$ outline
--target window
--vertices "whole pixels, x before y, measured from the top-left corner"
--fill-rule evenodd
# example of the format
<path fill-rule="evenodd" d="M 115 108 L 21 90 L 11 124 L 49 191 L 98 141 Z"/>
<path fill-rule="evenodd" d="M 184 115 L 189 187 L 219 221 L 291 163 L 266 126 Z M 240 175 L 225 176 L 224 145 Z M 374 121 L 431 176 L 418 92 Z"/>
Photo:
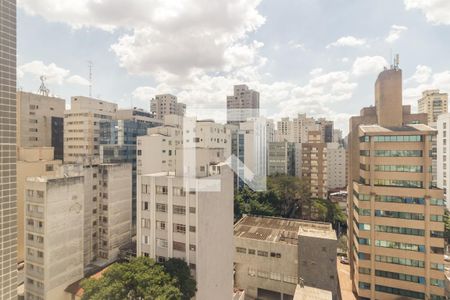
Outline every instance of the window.
<path fill-rule="evenodd" d="M 375 199 L 375 201 L 380 202 L 384 202 L 401 203 L 414 204 L 418 204 L 422 205 L 426 203 L 425 202 L 424 198 L 403 197 L 393 196 L 377 195 Z"/>
<path fill-rule="evenodd" d="M 268 252 L 266 251 L 262 251 L 258 250 L 257 253 L 258 256 L 268 257 Z"/>
<path fill-rule="evenodd" d="M 165 194 L 166 196 L 167 192 L 167 186 L 156 186 L 156 194 Z"/>
<path fill-rule="evenodd" d="M 425 235 L 425 231 L 421 229 L 417 229 L 404 227 L 399 227 L 380 225 L 375 225 L 375 231 L 382 232 L 400 234 L 408 235 L 423 236 Z"/>
<path fill-rule="evenodd" d="M 194 226 L 189 226 L 189 231 L 195 233 L 196 231 L 196 227 Z"/>
<path fill-rule="evenodd" d="M 53 165 L 51 164 L 46 164 L 46 171 L 49 172 L 54 170 Z"/>
<path fill-rule="evenodd" d="M 444 220 L 444 219 L 443 215 L 430 215 L 430 221 L 437 222 L 443 222 Z"/>
<path fill-rule="evenodd" d="M 165 230 L 166 228 L 166 223 L 163 221 L 156 221 L 156 228 L 160 230 Z"/>
<path fill-rule="evenodd" d="M 408 297 L 418 299 L 425 299 L 425 294 L 420 292 L 417 292 L 391 287 L 379 285 L 375 285 L 375 290 L 379 292 L 382 292 L 390 294 Z"/>
<path fill-rule="evenodd" d="M 422 181 L 404 180 L 379 179 L 375 179 L 374 184 L 376 186 L 390 186 L 397 187 L 416 188 L 423 188 L 423 183 Z"/>
<path fill-rule="evenodd" d="M 175 214 L 184 215 L 186 214 L 186 210 L 185 206 L 173 205 L 173 213 Z"/>
<path fill-rule="evenodd" d="M 174 223 L 173 226 L 173 231 L 179 233 L 185 234 L 186 232 L 186 226 L 183 224 L 178 224 Z"/>
<path fill-rule="evenodd" d="M 375 270 L 375 275 L 379 277 L 381 277 L 399 280 L 403 281 L 407 281 L 421 284 L 425 284 L 425 278 L 421 276 L 412 275 L 408 274 L 392 272 L 381 270 Z"/>
<path fill-rule="evenodd" d="M 371 286 L 370 283 L 366 283 L 366 282 L 359 281 L 359 284 L 358 285 L 360 289 L 370 289 Z"/>
<path fill-rule="evenodd" d="M 184 243 L 173 241 L 173 250 L 179 251 L 181 252 L 185 252 L 186 250 L 186 248 L 185 243 Z"/>
<path fill-rule="evenodd" d="M 166 248 L 168 247 L 168 243 L 166 239 L 158 239 L 157 237 L 156 242 L 157 246 L 161 248 Z"/>
<path fill-rule="evenodd" d="M 391 211 L 375 210 L 375 216 L 378 217 L 384 217 L 395 218 L 411 220 L 424 220 L 425 218 L 424 214 L 420 213 L 413 213 L 405 212 Z"/>
<path fill-rule="evenodd" d="M 419 135 L 408 135 L 404 136 L 375 136 L 373 137 L 375 142 L 420 142 L 424 140 L 423 136 Z"/>
<path fill-rule="evenodd" d="M 425 252 L 425 246 L 423 245 L 411 244 L 391 241 L 379 240 L 375 240 L 375 246 L 380 247 L 396 249 L 412 251 L 421 252 Z"/>
<path fill-rule="evenodd" d="M 167 210 L 167 205 L 162 203 L 156 203 L 156 211 L 159 212 L 166 212 Z"/>
<path fill-rule="evenodd" d="M 192 251 L 196 251 L 196 246 L 192 244 L 189 245 L 189 250 Z"/>
<path fill-rule="evenodd" d="M 360 267 L 359 268 L 359 273 L 362 274 L 370 275 L 371 274 L 371 270 L 370 268 Z"/>
<path fill-rule="evenodd" d="M 245 254 L 247 253 L 247 249 L 245 248 L 240 247 L 236 247 L 236 252 L 239 253 Z"/>
<path fill-rule="evenodd" d="M 142 202 L 143 208 L 141 208 L 145 211 L 148 211 L 149 209 L 149 202 L 145 201 Z"/>
<path fill-rule="evenodd" d="M 248 254 L 253 255 L 255 255 L 256 254 L 256 250 L 254 249 L 248 249 Z"/>
<path fill-rule="evenodd" d="M 424 153 L 420 150 L 375 150 L 375 156 L 380 157 L 422 157 Z"/>
<path fill-rule="evenodd" d="M 195 214 L 196 212 L 196 208 L 194 207 L 190 207 L 189 210 L 191 214 Z"/>
<path fill-rule="evenodd" d="M 375 257 L 375 261 L 384 263 L 401 265 L 413 267 L 422 268 L 425 266 L 424 261 L 411 259 L 402 258 L 390 256 L 376 255 Z"/>

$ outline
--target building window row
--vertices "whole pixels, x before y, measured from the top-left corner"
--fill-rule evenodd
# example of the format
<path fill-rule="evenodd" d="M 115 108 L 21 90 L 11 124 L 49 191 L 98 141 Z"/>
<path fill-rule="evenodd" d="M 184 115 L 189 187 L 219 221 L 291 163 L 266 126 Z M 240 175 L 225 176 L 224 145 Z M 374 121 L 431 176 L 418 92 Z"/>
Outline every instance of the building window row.
<path fill-rule="evenodd" d="M 425 299 L 425 295 L 424 293 L 407 290 L 398 288 L 380 285 L 375 285 L 375 289 L 376 291 L 390 294 L 408 297 L 416 299 Z"/>
<path fill-rule="evenodd" d="M 376 186 L 389 186 L 396 187 L 415 188 L 423 188 L 423 182 L 421 181 L 407 180 L 384 179 L 375 179 L 374 184 Z"/>
<path fill-rule="evenodd" d="M 392 272 L 381 270 L 375 270 L 375 274 L 376 276 L 381 277 L 398 280 L 412 282 L 421 284 L 425 284 L 425 277 L 407 274 L 402 273 Z"/>
<path fill-rule="evenodd" d="M 379 210 L 375 210 L 375 216 L 378 217 L 384 217 L 395 218 L 411 220 L 424 220 L 425 218 L 424 214 L 420 213 L 413 213 L 405 212 L 391 211 Z"/>
<path fill-rule="evenodd" d="M 399 242 L 380 240 L 375 240 L 375 246 L 379 247 L 395 249 L 411 251 L 420 252 L 424 253 L 425 251 L 425 246 L 423 245 L 412 244 Z"/>
<path fill-rule="evenodd" d="M 384 172 L 403 172 L 418 173 L 422 173 L 423 171 L 423 167 L 418 165 L 375 165 L 375 171 Z"/>
<path fill-rule="evenodd" d="M 424 141 L 424 136 L 422 135 L 403 135 L 405 136 L 400 135 L 396 135 L 394 136 L 374 136 L 373 139 L 376 142 L 420 142 Z"/>
<path fill-rule="evenodd" d="M 236 252 L 239 253 L 243 254 L 256 255 L 264 257 L 269 257 L 269 253 L 271 258 L 281 258 L 281 253 L 274 252 L 270 252 L 261 250 L 249 249 L 242 247 L 236 247 Z M 248 253 L 247 251 L 248 249 Z"/>
<path fill-rule="evenodd" d="M 375 257 L 375 261 L 385 263 L 400 265 L 407 266 L 411 267 L 424 268 L 425 264 L 424 261 L 411 259 L 402 258 L 390 256 L 376 255 Z"/>
<path fill-rule="evenodd" d="M 271 272 L 260 270 L 259 270 L 249 267 L 248 271 L 248 275 L 252 277 L 256 277 L 274 280 L 279 281 L 283 281 L 287 283 L 297 284 L 298 283 L 298 279 L 296 276 L 292 276 L 284 274 Z"/>
<path fill-rule="evenodd" d="M 398 203 L 413 204 L 421 204 L 421 205 L 425 204 L 425 198 L 407 197 L 392 196 L 384 195 L 376 195 L 375 200 L 375 201 L 380 202 Z"/>
<path fill-rule="evenodd" d="M 419 150 L 375 150 L 375 156 L 378 157 L 422 157 L 423 155 L 423 151 Z"/>
<path fill-rule="evenodd" d="M 412 235 L 419 236 L 423 236 L 425 235 L 425 231 L 421 229 L 417 229 L 404 227 L 400 227 L 381 225 L 375 225 L 375 231 L 380 232 L 393 233 L 397 234 Z"/>

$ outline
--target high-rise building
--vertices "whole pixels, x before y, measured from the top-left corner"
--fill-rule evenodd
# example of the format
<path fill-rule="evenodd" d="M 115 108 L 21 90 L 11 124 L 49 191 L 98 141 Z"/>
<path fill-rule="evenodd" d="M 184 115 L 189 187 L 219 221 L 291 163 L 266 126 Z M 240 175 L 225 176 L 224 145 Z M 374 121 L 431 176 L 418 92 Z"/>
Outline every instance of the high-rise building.
<path fill-rule="evenodd" d="M 448 142 L 450 135 L 450 114 L 446 113 L 439 116 L 437 122 L 437 128 L 438 132 L 437 141 L 437 186 L 442 189 L 443 189 L 445 198 L 446 200 L 447 208 L 450 209 L 450 142 Z"/>
<path fill-rule="evenodd" d="M 346 167 L 346 151 L 342 145 L 338 143 L 327 143 L 326 145 L 327 149 L 326 153 L 327 157 L 327 189 L 329 190 L 339 188 L 344 188 L 347 186 Z"/>
<path fill-rule="evenodd" d="M 0 300 L 17 299 L 17 207 L 16 198 L 17 194 L 16 189 L 16 0 L 0 0 L 0 37 L 1 41 L 0 54 L 0 64 L 1 68 L 0 77 L 0 148 L 1 155 L 0 168 L 0 224 L 1 232 L 0 251 L 1 255 L 0 274 Z"/>
<path fill-rule="evenodd" d="M 184 116 L 186 109 L 186 104 L 182 103 L 179 103 L 176 96 L 169 94 L 163 94 L 161 95 L 157 95 L 151 100 L 150 105 L 150 109 L 154 117 L 159 120 L 164 120 L 165 115 L 173 115 Z"/>
<path fill-rule="evenodd" d="M 183 148 L 180 144 L 177 148 L 176 168 L 174 172 L 160 172 L 138 176 L 138 214 L 137 251 L 138 255 L 151 257 L 161 263 L 171 257 L 183 259 L 189 266 L 197 282 L 197 288 L 196 299 L 230 299 L 232 292 L 233 270 L 233 209 L 233 175 L 230 169 L 223 163 L 224 157 L 224 148 L 203 148 L 193 145 L 193 148 Z M 142 148 L 142 156 L 148 156 L 147 152 L 148 148 Z"/>
<path fill-rule="evenodd" d="M 295 176 L 295 143 L 285 142 L 268 142 L 267 163 L 267 171 L 268 175 L 282 174 L 286 175 Z"/>
<path fill-rule="evenodd" d="M 25 231 L 25 244 L 26 248 L 25 265 L 25 299 L 35 300 L 54 299 L 65 299 L 64 289 L 70 284 L 82 278 L 84 274 L 83 261 L 83 205 L 84 185 L 82 176 L 71 176 L 66 174 L 65 176 L 31 177 L 26 180 L 25 211 L 26 224 Z"/>
<path fill-rule="evenodd" d="M 362 299 L 397 299 L 401 297 L 417 299 L 444 299 L 444 279 L 443 266 L 444 242 L 443 236 L 444 228 L 443 219 L 444 209 L 443 192 L 433 186 L 430 170 L 432 165 L 431 144 L 437 132 L 426 124 L 427 120 L 426 114 L 410 114 L 410 106 L 402 106 L 402 73 L 398 66 L 393 67 L 380 73 L 375 84 L 375 107 L 363 108 L 360 116 L 350 118 L 348 193 L 349 216 L 348 221 L 350 269 L 354 290 Z"/>
<path fill-rule="evenodd" d="M 59 98 L 19 91 L 17 94 L 17 147 L 53 147 L 55 159 L 63 160 L 63 144 L 65 100 Z"/>
<path fill-rule="evenodd" d="M 249 89 L 247 85 L 234 85 L 234 94 L 231 96 L 227 96 L 227 123 L 232 124 L 238 124 L 246 121 L 250 118 L 255 118 L 259 117 L 260 101 L 260 97 L 259 92 Z"/>
<path fill-rule="evenodd" d="M 329 121 L 324 118 L 320 118 L 317 120 L 304 114 L 299 114 L 294 118 L 292 120 L 288 118 L 283 118 L 277 122 L 277 132 L 275 140 L 280 141 L 285 141 L 297 143 L 304 143 L 308 142 L 309 131 L 321 131 L 321 141 L 326 143 L 333 142 L 335 132 L 333 128 L 333 121 Z"/>
<path fill-rule="evenodd" d="M 418 100 L 418 113 L 427 113 L 428 124 L 431 126 L 436 123 L 439 115 L 443 114 L 448 112 L 448 93 L 442 93 L 438 90 L 427 90 L 422 92 L 422 98 Z"/>
<path fill-rule="evenodd" d="M 71 98 L 71 108 L 65 112 L 64 125 L 64 163 L 80 163 L 86 165 L 97 165 L 100 161 L 100 121 L 115 118 L 117 110 L 117 104 L 91 98 L 80 96 L 76 96 Z"/>
<path fill-rule="evenodd" d="M 327 174 L 328 170 L 327 161 L 327 144 L 322 141 L 322 131 L 308 131 L 308 142 L 300 144 L 302 148 L 301 153 L 301 177 L 307 179 L 311 189 L 311 196 L 314 198 L 320 198 L 325 199 L 327 196 L 327 189 L 328 185 Z"/>
<path fill-rule="evenodd" d="M 43 176 L 47 177 L 55 175 L 62 162 L 61 160 L 54 160 L 53 147 L 20 147 L 17 158 L 17 188 L 18 192 L 17 197 L 17 214 L 18 236 L 17 249 L 18 253 L 17 258 L 18 262 L 24 262 L 24 251 L 25 249 L 24 242 L 25 232 L 24 234 L 25 222 L 24 214 L 25 210 L 26 180 L 29 177 L 38 177 Z"/>

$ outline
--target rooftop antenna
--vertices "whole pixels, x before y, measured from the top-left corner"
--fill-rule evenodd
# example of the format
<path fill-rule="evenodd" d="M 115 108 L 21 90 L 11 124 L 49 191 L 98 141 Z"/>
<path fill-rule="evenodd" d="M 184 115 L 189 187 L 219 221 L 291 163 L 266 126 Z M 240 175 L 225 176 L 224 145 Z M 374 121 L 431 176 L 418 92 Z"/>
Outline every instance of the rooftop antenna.
<path fill-rule="evenodd" d="M 394 68 L 395 70 L 399 70 L 399 65 L 400 61 L 399 58 L 399 54 L 396 54 L 394 60 Z"/>
<path fill-rule="evenodd" d="M 92 93 L 93 77 L 93 62 L 89 60 L 87 63 L 88 63 L 89 75 L 89 97 L 92 97 Z"/>
<path fill-rule="evenodd" d="M 46 77 L 43 75 L 40 76 L 41 84 L 39 88 L 38 93 L 39 95 L 48 96 L 50 91 L 49 90 L 45 85 L 45 83 Z"/>

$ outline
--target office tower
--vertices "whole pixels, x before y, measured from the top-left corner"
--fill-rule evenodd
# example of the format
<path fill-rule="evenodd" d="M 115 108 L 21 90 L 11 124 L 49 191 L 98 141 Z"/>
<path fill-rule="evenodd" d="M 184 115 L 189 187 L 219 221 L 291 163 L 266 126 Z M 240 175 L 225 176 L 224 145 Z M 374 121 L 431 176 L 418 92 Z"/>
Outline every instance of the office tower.
<path fill-rule="evenodd" d="M 334 128 L 333 130 L 334 123 L 333 121 L 329 121 L 324 118 L 319 118 L 316 122 L 317 125 L 318 123 L 322 136 L 322 141 L 326 142 L 324 143 L 329 143 L 333 142 L 333 138 Z"/>
<path fill-rule="evenodd" d="M 55 159 L 63 160 L 63 144 L 64 122 L 65 100 L 50 96 L 19 91 L 17 94 L 17 147 L 53 147 Z"/>
<path fill-rule="evenodd" d="M 327 143 L 326 145 L 327 149 L 326 153 L 327 163 L 327 189 L 345 188 L 347 186 L 346 167 L 346 151 L 342 145 L 338 143 Z"/>
<path fill-rule="evenodd" d="M 267 165 L 268 175 L 284 174 L 285 175 L 295 176 L 295 143 L 283 142 L 268 142 L 268 151 L 267 155 L 268 157 Z"/>
<path fill-rule="evenodd" d="M 320 198 L 325 199 L 327 196 L 327 189 L 328 185 L 327 174 L 328 170 L 327 159 L 327 144 L 322 141 L 322 131 L 308 131 L 308 142 L 300 144 L 302 148 L 301 153 L 301 177 L 307 179 L 311 189 L 311 198 Z"/>
<path fill-rule="evenodd" d="M 2 158 L 0 162 L 0 228 L 2 228 L 0 246 L 1 259 L 0 270 L 0 300 L 17 299 L 17 237 L 16 168 L 16 0 L 0 0 L 0 35 L 2 48 L 0 46 L 0 65 L 2 69 L 0 74 L 0 150 Z"/>
<path fill-rule="evenodd" d="M 418 299 L 444 299 L 444 279 L 443 266 L 444 243 L 443 235 L 444 229 L 443 219 L 444 209 L 443 192 L 432 185 L 430 169 L 432 163 L 430 155 L 431 144 L 437 132 L 426 124 L 427 114 L 410 114 L 410 106 L 402 106 L 402 72 L 397 65 L 380 73 L 375 84 L 375 107 L 363 108 L 360 116 L 350 118 L 349 149 L 349 181 L 348 193 L 349 217 L 348 221 L 350 269 L 354 290 L 359 297 L 366 299 L 396 299 L 403 297 Z"/>
<path fill-rule="evenodd" d="M 436 123 L 439 115 L 443 114 L 448 112 L 448 93 L 442 93 L 438 90 L 427 90 L 422 92 L 422 98 L 418 100 L 418 113 L 427 113 L 428 124 L 431 126 Z"/>
<path fill-rule="evenodd" d="M 101 163 L 130 163 L 132 166 L 132 219 L 133 231 L 135 234 L 136 228 L 136 180 L 137 162 L 136 149 L 137 137 L 147 135 L 147 128 L 158 126 L 163 123 L 151 117 L 150 113 L 138 109 L 122 110 L 118 109 L 115 120 L 102 120 L 100 123 L 100 159 Z"/>
<path fill-rule="evenodd" d="M 28 177 L 50 176 L 54 175 L 63 162 L 60 160 L 54 160 L 53 147 L 21 147 L 18 149 L 17 164 L 17 215 L 18 235 L 17 244 L 18 248 L 17 261 L 20 262 L 24 261 L 24 235 L 25 237 L 24 228 L 25 197 L 26 191 L 25 184 Z"/>
<path fill-rule="evenodd" d="M 446 113 L 440 115 L 437 120 L 437 128 L 438 132 L 437 139 L 437 186 L 444 190 L 444 196 L 446 200 L 447 208 L 450 208 L 450 190 L 449 186 L 450 182 L 450 163 L 449 159 L 450 155 L 450 142 L 447 142 L 450 132 L 450 113 Z"/>
<path fill-rule="evenodd" d="M 150 106 L 150 110 L 155 118 L 159 120 L 164 120 L 165 115 L 173 115 L 184 116 L 186 109 L 186 104 L 182 103 L 178 103 L 176 96 L 169 94 L 163 94 L 161 95 L 156 95 L 151 101 Z"/>
<path fill-rule="evenodd" d="M 300 283 L 304 285 L 326 290 L 332 292 L 333 298 L 328 299 L 337 299 L 338 291 L 336 261 L 336 249 L 337 245 L 336 234 L 329 223 L 315 222 L 293 219 L 288 219 L 269 217 L 245 216 L 234 225 L 234 241 L 235 287 L 244 290 L 246 295 L 249 299 L 293 299 L 298 284 Z"/>
<path fill-rule="evenodd" d="M 65 112 L 64 125 L 64 163 L 80 163 L 84 165 L 95 165 L 100 162 L 99 139 L 99 135 L 100 121 L 114 118 L 117 111 L 117 104 L 91 98 L 80 96 L 76 96 L 71 98 L 71 108 Z"/>
<path fill-rule="evenodd" d="M 84 185 L 82 176 L 71 176 L 66 174 L 66 176 L 34 177 L 28 178 L 26 182 L 26 194 L 25 198 L 26 210 L 25 215 L 26 219 L 25 238 L 26 253 L 25 260 L 25 300 L 62 299 L 66 298 L 64 289 L 70 284 L 82 278 L 84 274 L 83 263 L 83 205 Z"/>
<path fill-rule="evenodd" d="M 245 122 L 249 118 L 255 118 L 259 117 L 260 99 L 259 92 L 249 89 L 247 85 L 234 85 L 234 94 L 231 96 L 227 96 L 227 123 L 236 125 L 241 122 Z"/>
<path fill-rule="evenodd" d="M 177 147 L 177 154 L 176 168 L 174 172 L 159 172 L 152 174 L 144 174 L 138 177 L 138 216 L 137 251 L 138 255 L 147 256 L 161 262 L 173 257 L 183 259 L 189 266 L 197 282 L 197 288 L 196 299 L 230 299 L 232 294 L 233 268 L 233 175 L 230 169 L 223 163 L 224 157 L 224 148 L 210 148 L 198 147 L 190 141 L 190 148 Z M 148 156 L 147 152 L 148 148 L 142 148 L 142 156 Z M 190 173 L 195 170 L 195 174 Z"/>

